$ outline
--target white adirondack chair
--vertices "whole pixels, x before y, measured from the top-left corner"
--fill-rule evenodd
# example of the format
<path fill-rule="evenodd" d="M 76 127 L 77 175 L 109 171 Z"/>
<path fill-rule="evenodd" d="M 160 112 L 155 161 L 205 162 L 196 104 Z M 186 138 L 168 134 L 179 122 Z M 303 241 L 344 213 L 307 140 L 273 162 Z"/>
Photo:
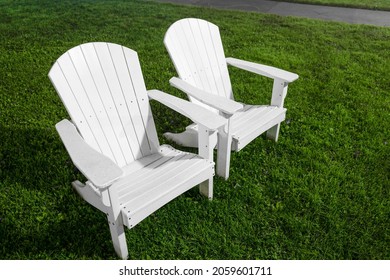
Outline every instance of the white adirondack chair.
<path fill-rule="evenodd" d="M 109 222 L 109 226 L 115 251 L 123 260 L 129 256 L 125 237 L 124 226 L 131 228 L 162 206 L 189 189 L 199 184 L 201 193 L 211 199 L 213 195 L 213 184 L 214 166 L 211 147 L 216 143 L 210 143 L 212 132 L 226 124 L 226 120 L 194 104 L 156 90 L 147 91 L 144 82 L 136 51 L 111 43 L 86 43 L 71 49 L 61 56 L 51 68 L 49 76 L 64 104 L 72 121 L 63 120 L 55 126 L 75 166 L 84 174 L 88 181 L 84 184 L 78 181 L 71 183 L 77 192 L 89 203 L 106 214 Z M 188 117 L 199 126 L 199 155 L 183 152 L 166 145 L 160 146 L 148 98 L 157 100 L 162 103 Z"/>
<path fill-rule="evenodd" d="M 191 101 L 227 118 L 229 122 L 224 130 L 219 130 L 218 137 L 218 143 L 217 174 L 227 179 L 229 175 L 230 156 L 231 150 L 238 151 L 243 148 L 255 138 L 267 131 L 267 137 L 277 141 L 281 122 L 285 120 L 286 110 L 283 106 L 289 83 L 297 79 L 299 75 L 272 67 L 232 58 L 225 57 L 218 27 L 212 23 L 199 19 L 188 18 L 177 21 L 171 25 L 165 35 L 164 42 L 178 74 L 179 78 L 174 77 L 170 80 L 170 84 L 186 93 Z M 271 101 L 270 105 L 246 105 L 234 101 L 227 65 L 232 66 L 274 79 Z M 168 133 L 163 134 L 168 138 L 184 146 L 197 147 L 198 125 L 192 124 L 183 132 L 178 134 Z"/>

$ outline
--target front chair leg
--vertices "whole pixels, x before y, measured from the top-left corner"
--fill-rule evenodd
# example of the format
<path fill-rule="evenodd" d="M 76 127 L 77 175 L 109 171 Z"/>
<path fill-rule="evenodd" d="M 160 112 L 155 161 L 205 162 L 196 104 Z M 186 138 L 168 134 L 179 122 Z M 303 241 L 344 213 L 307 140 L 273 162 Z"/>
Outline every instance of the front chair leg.
<path fill-rule="evenodd" d="M 120 215 L 115 219 L 114 215 L 109 213 L 107 219 L 108 217 L 108 221 L 111 235 L 113 244 L 115 251 L 120 258 L 124 260 L 128 258 L 128 251 L 125 234 L 125 231 L 122 219 L 122 215 Z"/>
<path fill-rule="evenodd" d="M 230 134 L 225 132 L 223 128 L 221 128 L 218 132 L 218 141 L 217 162 L 217 169 L 216 171 L 217 175 L 222 177 L 226 180 L 228 179 L 229 175 L 230 162 L 231 152 L 231 148 L 232 138 Z"/>
<path fill-rule="evenodd" d="M 271 105 L 274 106 L 279 106 L 277 107 L 283 108 L 284 104 L 284 100 L 287 94 L 288 87 L 288 83 L 287 82 L 277 78 L 274 79 L 272 94 Z M 277 142 L 279 134 L 280 127 L 280 123 L 267 130 L 266 137 Z"/>
<path fill-rule="evenodd" d="M 217 142 L 217 136 L 215 131 L 211 131 L 206 127 L 200 124 L 198 126 L 198 149 L 199 156 L 212 162 L 213 160 L 213 152 Z M 203 182 L 199 185 L 199 189 L 201 194 L 207 197 L 211 200 L 213 197 L 213 179 L 212 175 L 209 179 Z"/>

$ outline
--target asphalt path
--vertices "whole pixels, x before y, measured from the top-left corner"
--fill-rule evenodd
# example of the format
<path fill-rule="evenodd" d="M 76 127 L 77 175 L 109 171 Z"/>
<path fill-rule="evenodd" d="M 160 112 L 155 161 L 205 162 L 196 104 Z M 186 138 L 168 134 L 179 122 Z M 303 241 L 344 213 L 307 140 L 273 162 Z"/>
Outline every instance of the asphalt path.
<path fill-rule="evenodd" d="M 390 12 L 374 10 L 350 8 L 316 5 L 301 4 L 263 0 L 157 0 L 155 1 L 174 3 L 179 4 L 201 6 L 222 9 L 239 10 L 273 14 L 285 16 L 293 16 L 311 18 L 334 21 L 344 22 L 354 24 L 364 24 L 389 27 L 390 25 Z"/>

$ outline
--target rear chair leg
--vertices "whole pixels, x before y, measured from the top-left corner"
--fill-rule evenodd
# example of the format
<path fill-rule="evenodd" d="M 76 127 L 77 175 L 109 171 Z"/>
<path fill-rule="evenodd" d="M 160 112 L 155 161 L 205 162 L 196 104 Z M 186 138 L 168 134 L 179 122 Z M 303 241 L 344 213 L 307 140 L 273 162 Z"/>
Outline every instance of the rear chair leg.
<path fill-rule="evenodd" d="M 212 177 L 207 180 L 201 183 L 199 186 L 200 193 L 205 196 L 208 197 L 209 200 L 212 200 L 213 198 L 213 177 Z"/>
<path fill-rule="evenodd" d="M 280 123 L 276 125 L 271 128 L 267 131 L 266 136 L 267 138 L 275 141 L 276 143 L 278 140 L 279 133 L 280 127 Z"/>

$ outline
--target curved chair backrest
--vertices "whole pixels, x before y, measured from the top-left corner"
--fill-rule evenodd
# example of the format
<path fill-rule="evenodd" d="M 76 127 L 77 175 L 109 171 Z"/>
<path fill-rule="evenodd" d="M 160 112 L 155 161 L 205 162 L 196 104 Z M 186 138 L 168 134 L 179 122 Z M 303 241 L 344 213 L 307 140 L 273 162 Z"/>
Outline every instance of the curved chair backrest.
<path fill-rule="evenodd" d="M 204 20 L 191 18 L 186 18 L 173 23 L 165 34 L 164 43 L 173 62 L 179 77 L 183 80 L 198 88 L 210 93 L 228 98 L 233 100 L 232 89 L 221 39 L 218 26 Z M 213 111 L 217 111 L 208 106 L 196 101 L 189 97 L 192 102 L 196 103 L 208 108 Z"/>
<path fill-rule="evenodd" d="M 110 158 L 121 167 L 150 154 L 155 152 L 159 145 L 158 140 L 138 57 L 136 52 L 120 45 L 109 43 L 87 43 L 75 47 L 63 54 L 55 63 L 49 72 L 49 76 L 64 104 L 73 122 L 86 142 L 95 149 Z"/>

